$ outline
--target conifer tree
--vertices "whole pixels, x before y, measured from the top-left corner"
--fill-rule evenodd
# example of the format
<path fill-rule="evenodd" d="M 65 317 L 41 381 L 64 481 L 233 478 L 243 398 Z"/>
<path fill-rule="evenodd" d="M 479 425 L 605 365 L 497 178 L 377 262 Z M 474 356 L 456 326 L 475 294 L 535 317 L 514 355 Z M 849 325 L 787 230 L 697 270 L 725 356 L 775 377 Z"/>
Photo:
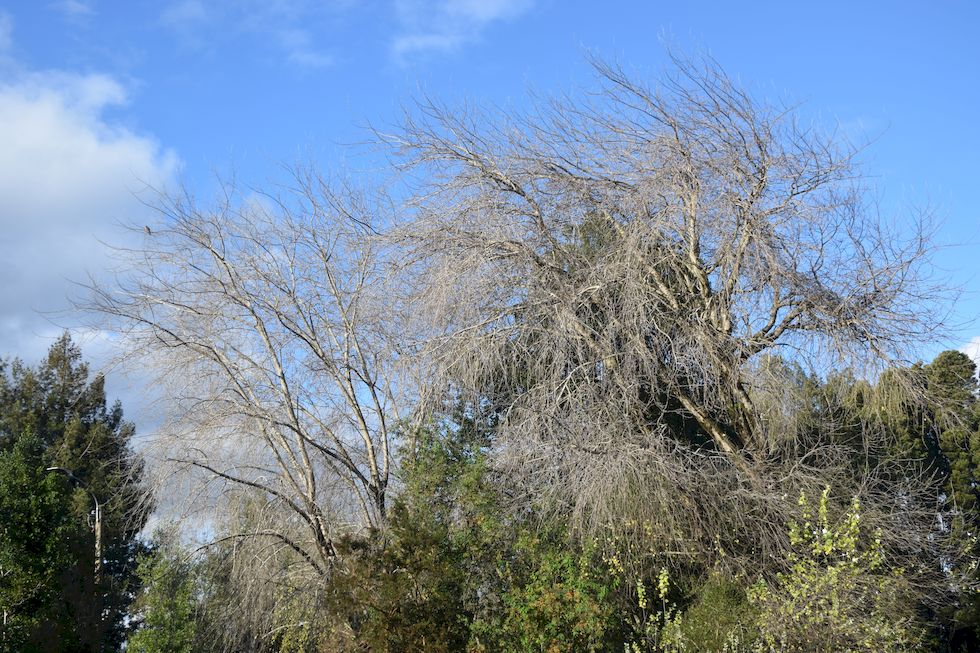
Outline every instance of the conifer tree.
<path fill-rule="evenodd" d="M 142 463 L 130 447 L 135 427 L 123 419 L 121 404 L 108 405 L 102 375 L 91 376 L 79 348 L 66 332 L 51 347 L 45 360 L 34 369 L 17 360 L 3 364 L 0 380 L 0 451 L 12 475 L 17 464 L 22 482 L 12 482 L 4 499 L 27 510 L 21 513 L 6 511 L 0 512 L 0 548 L 14 547 L 17 534 L 16 518 L 28 519 L 45 533 L 70 526 L 68 536 L 59 530 L 59 547 L 68 559 L 38 558 L 30 563 L 45 565 L 45 578 L 55 577 L 53 593 L 36 611 L 38 628 L 29 633 L 30 645 L 39 650 L 80 651 L 118 650 L 125 637 L 127 607 L 131 599 L 136 557 L 142 547 L 136 537 L 149 514 L 142 483 Z M 35 506 L 29 499 L 42 487 L 59 484 L 65 495 L 61 505 L 53 498 L 43 506 Z M 96 575 L 94 519 L 94 500 L 98 500 L 101 510 L 101 568 Z M 71 472 L 71 477 L 46 470 L 52 466 Z"/>

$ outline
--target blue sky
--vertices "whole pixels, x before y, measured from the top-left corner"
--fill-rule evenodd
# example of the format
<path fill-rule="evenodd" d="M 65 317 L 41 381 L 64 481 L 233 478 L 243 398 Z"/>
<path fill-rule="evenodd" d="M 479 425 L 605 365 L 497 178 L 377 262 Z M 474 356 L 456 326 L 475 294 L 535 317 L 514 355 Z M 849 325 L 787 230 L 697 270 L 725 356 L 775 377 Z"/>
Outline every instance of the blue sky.
<path fill-rule="evenodd" d="M 71 280 L 102 272 L 108 263 L 97 241 L 124 239 L 116 223 L 140 220 L 139 190 L 145 183 L 161 188 L 180 180 L 191 188 L 208 189 L 215 175 L 234 174 L 252 184 L 276 177 L 280 164 L 309 159 L 328 169 L 346 162 L 349 143 L 365 140 L 364 124 L 389 125 L 419 91 L 451 101 L 464 99 L 519 108 L 530 90 L 546 94 L 590 84 L 587 51 L 655 77 L 665 64 L 665 41 L 682 53 L 708 52 L 759 96 L 804 103 L 803 114 L 859 140 L 874 140 L 863 157 L 886 214 L 906 206 L 933 205 L 942 223 L 936 239 L 948 247 L 938 258 L 948 276 L 967 291 L 953 313 L 960 330 L 943 346 L 980 348 L 980 214 L 974 194 L 980 169 L 980 127 L 976 120 L 980 95 L 980 2 L 614 2 L 539 0 L 242 0 L 178 0 L 171 2 L 88 0 L 26 0 L 0 4 L 0 352 L 36 359 L 60 328 L 38 312 L 62 308 Z"/>

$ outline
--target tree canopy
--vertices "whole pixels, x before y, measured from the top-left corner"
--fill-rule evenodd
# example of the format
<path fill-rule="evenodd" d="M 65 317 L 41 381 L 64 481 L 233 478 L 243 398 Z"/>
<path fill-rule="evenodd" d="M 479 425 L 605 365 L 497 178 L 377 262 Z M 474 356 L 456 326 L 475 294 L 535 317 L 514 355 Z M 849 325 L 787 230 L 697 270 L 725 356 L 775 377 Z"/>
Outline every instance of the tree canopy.
<path fill-rule="evenodd" d="M 913 363 L 918 347 L 942 335 L 946 290 L 933 275 L 928 215 L 884 216 L 875 205 L 854 146 L 801 120 L 796 108 L 757 99 L 709 60 L 679 61 L 653 86 L 599 61 L 594 91 L 545 100 L 524 114 L 422 101 L 391 131 L 376 134 L 391 156 L 397 183 L 364 189 L 301 167 L 288 185 L 260 194 L 230 188 L 210 207 L 185 194 L 160 197 L 158 223 L 140 232 L 141 244 L 119 251 L 125 266 L 115 282 L 93 286 L 87 307 L 109 328 L 125 334 L 119 358 L 154 375 L 176 408 L 150 446 L 167 479 L 187 479 L 209 512 L 208 537 L 192 570 L 165 548 L 145 559 L 141 646 L 159 646 L 160 624 L 173 622 L 184 647 L 203 650 L 353 651 L 796 650 L 923 650 L 937 643 L 970 645 L 976 610 L 977 381 L 972 360 L 947 351 L 928 364 Z M 152 580 L 160 569 L 177 569 L 170 580 Z"/>

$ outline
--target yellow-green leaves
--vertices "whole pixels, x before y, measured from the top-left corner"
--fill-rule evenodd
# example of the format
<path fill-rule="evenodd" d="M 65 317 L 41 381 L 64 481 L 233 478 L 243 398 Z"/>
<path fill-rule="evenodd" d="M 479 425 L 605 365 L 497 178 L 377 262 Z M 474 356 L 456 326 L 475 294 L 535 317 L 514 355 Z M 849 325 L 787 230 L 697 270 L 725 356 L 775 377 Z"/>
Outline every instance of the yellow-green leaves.
<path fill-rule="evenodd" d="M 879 534 L 861 531 L 861 504 L 855 497 L 843 512 L 834 509 L 830 486 L 821 493 L 814 516 L 806 494 L 799 497 L 801 521 L 791 523 L 789 529 L 791 550 L 788 555 L 789 570 L 778 575 L 773 585 L 760 580 L 748 591 L 749 600 L 760 608 L 758 625 L 762 636 L 753 649 L 759 651 L 872 651 L 876 652 L 917 650 L 924 634 L 915 614 L 908 586 L 900 569 L 888 570 Z"/>

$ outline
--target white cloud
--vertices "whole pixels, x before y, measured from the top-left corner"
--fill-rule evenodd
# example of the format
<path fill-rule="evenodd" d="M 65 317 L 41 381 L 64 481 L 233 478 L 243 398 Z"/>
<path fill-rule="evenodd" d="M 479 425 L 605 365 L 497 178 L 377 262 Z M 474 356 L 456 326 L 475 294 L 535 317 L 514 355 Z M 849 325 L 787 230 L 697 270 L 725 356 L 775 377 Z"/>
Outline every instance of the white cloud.
<path fill-rule="evenodd" d="M 426 53 L 455 51 L 465 44 L 479 39 L 486 27 L 493 23 L 513 19 L 527 12 L 534 5 L 534 0 L 395 0 L 396 12 L 402 29 L 392 43 L 392 52 L 398 62 L 404 62 L 409 56 Z"/>
<path fill-rule="evenodd" d="M 980 336 L 976 336 L 969 342 L 961 347 L 959 350 L 969 356 L 980 366 Z"/>
<path fill-rule="evenodd" d="M 163 188 L 176 174 L 177 157 L 148 136 L 137 134 L 104 118 L 106 109 L 126 103 L 126 91 L 115 79 L 102 75 L 80 75 L 63 72 L 22 73 L 12 80 L 0 83 L 0 203 L 0 335 L 0 354 L 17 354 L 27 359 L 36 358 L 49 344 L 45 338 L 61 331 L 44 313 L 65 309 L 72 286 L 69 280 L 83 280 L 88 272 L 99 275 L 108 265 L 108 252 L 98 241 L 120 241 L 119 223 L 137 220 L 146 210 L 135 194 L 146 185 Z"/>

